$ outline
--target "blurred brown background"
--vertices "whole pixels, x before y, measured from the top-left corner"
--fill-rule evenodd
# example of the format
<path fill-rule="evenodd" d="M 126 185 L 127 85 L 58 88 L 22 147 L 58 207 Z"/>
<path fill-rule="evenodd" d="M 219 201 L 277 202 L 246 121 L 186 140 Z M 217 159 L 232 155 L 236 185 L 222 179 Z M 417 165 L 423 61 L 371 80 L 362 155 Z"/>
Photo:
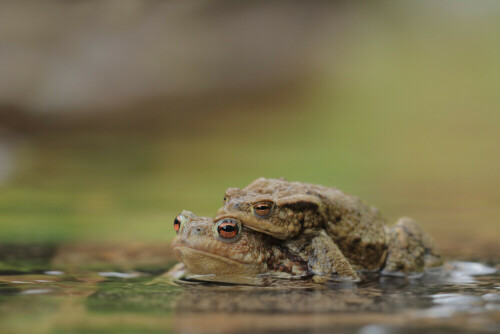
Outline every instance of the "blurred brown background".
<path fill-rule="evenodd" d="M 420 220 L 448 256 L 473 258 L 499 255 L 500 117 L 500 4 L 496 1 L 384 1 L 354 4 L 340 1 L 277 1 L 269 2 L 118 0 L 94 1 L 4 1 L 0 1 L 0 242 L 109 243 L 137 242 L 166 244 L 173 235 L 172 219 L 184 208 L 202 215 L 213 215 L 227 187 L 242 187 L 259 176 L 278 177 L 339 187 L 380 208 L 391 223 L 404 214 Z"/>

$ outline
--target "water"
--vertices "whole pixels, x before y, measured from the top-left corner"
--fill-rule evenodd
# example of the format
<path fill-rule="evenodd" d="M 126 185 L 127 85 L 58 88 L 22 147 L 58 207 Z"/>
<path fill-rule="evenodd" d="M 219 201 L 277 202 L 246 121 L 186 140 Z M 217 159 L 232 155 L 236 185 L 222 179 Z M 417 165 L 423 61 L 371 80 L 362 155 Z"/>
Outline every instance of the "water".
<path fill-rule="evenodd" d="M 184 280 L 171 284 L 160 274 L 168 268 L 163 266 L 122 270 L 111 260 L 94 268 L 86 268 L 73 264 L 63 268 L 52 260 L 59 255 L 54 247 L 26 247 L 8 246 L 0 249 L 0 333 L 151 333 L 163 332 L 188 333 L 252 333 L 256 331 L 275 333 L 327 332 L 372 334 L 385 333 L 419 333 L 425 331 L 436 333 L 500 333 L 500 266 L 498 261 L 483 261 L 488 263 L 448 261 L 444 268 L 430 271 L 424 277 L 412 279 L 368 275 L 362 283 L 332 283 L 325 285 L 315 285 L 304 282 L 276 282 L 267 286 L 243 286 Z"/>

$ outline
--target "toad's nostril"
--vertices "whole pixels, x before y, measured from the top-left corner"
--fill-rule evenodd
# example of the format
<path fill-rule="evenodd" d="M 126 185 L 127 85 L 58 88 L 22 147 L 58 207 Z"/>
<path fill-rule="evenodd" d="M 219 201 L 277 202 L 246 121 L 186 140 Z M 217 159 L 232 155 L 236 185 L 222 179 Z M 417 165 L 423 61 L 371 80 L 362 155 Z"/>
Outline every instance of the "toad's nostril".
<path fill-rule="evenodd" d="M 191 231 L 191 235 L 194 236 L 198 236 L 202 234 L 202 229 L 200 228 L 193 227 L 193 229 Z"/>

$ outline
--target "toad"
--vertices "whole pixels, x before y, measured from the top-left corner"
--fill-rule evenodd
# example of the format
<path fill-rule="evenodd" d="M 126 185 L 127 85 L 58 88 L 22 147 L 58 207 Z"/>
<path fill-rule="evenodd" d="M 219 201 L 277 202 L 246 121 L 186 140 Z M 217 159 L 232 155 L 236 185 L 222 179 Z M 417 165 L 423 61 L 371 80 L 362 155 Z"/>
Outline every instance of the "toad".
<path fill-rule="evenodd" d="M 358 272 L 374 269 L 351 264 L 350 261 L 324 229 L 310 229 L 291 239 L 282 240 L 246 227 L 239 219 L 232 217 L 225 217 L 216 221 L 208 217 L 199 217 L 188 211 L 184 211 L 174 219 L 174 228 L 177 233 L 171 244 L 175 255 L 182 263 L 181 274 L 199 280 L 251 284 L 261 284 L 269 278 L 311 279 L 318 283 L 324 283 L 331 279 L 356 282 L 360 280 Z M 414 221 L 404 219 L 400 224 L 391 229 L 387 239 L 389 252 L 384 252 L 378 262 L 382 264 L 377 270 L 393 274 L 402 274 L 419 272 L 429 265 L 426 261 L 427 254 L 423 245 L 430 242 Z M 438 265 L 437 261 L 431 265 Z"/>
<path fill-rule="evenodd" d="M 206 217 L 199 217 L 188 211 L 184 211 L 174 219 L 174 228 L 177 234 L 171 244 L 174 254 L 183 264 L 182 270 L 188 277 L 206 281 L 214 281 L 234 283 L 259 284 L 268 277 L 301 279 L 306 278 L 312 278 L 316 281 L 325 281 L 333 275 L 349 280 L 359 281 L 358 275 L 329 236 L 323 231 L 311 235 L 305 234 L 291 240 L 280 240 L 248 228 L 235 218 L 224 218 L 214 222 L 212 218 Z"/>
<path fill-rule="evenodd" d="M 427 268 L 442 264 L 441 258 L 432 240 L 421 228 L 417 222 L 409 218 L 402 218 L 390 229 L 377 209 L 366 204 L 355 196 L 346 194 L 336 188 L 298 182 L 291 182 L 281 179 L 258 178 L 243 189 L 229 188 L 225 193 L 223 206 L 218 211 L 214 220 L 235 219 L 247 228 L 281 240 L 304 240 L 311 241 L 311 237 L 320 235 L 331 238 L 331 245 L 328 250 L 335 248 L 341 253 L 352 267 L 357 270 L 382 270 L 387 273 L 407 273 L 420 272 Z"/>

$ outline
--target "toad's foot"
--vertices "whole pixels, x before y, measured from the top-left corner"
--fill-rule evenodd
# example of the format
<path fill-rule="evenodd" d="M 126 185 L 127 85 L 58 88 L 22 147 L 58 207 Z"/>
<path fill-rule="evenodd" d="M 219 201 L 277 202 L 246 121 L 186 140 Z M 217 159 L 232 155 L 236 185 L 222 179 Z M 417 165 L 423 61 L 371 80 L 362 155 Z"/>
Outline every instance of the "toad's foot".
<path fill-rule="evenodd" d="M 442 264 L 442 260 L 433 241 L 428 234 L 423 231 L 418 222 L 410 218 L 405 217 L 400 219 L 393 227 L 388 230 L 389 238 L 388 253 L 383 272 L 387 274 L 406 274 L 410 273 L 421 272 L 426 268 L 438 266 Z"/>

